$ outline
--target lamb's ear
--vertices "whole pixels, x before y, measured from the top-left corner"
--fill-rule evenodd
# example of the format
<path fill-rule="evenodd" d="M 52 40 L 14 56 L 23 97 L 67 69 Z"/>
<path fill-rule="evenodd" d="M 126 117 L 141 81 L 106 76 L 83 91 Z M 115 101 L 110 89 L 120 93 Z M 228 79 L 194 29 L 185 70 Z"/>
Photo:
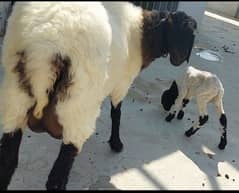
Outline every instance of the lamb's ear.
<path fill-rule="evenodd" d="M 175 98 L 176 99 L 178 95 L 178 87 L 176 81 L 173 81 L 172 86 L 171 84 L 170 91 L 171 93 Z"/>
<path fill-rule="evenodd" d="M 177 84 L 175 80 L 172 82 L 171 88 L 170 86 L 170 90 L 173 89 L 174 90 L 178 89 L 177 86 Z"/>

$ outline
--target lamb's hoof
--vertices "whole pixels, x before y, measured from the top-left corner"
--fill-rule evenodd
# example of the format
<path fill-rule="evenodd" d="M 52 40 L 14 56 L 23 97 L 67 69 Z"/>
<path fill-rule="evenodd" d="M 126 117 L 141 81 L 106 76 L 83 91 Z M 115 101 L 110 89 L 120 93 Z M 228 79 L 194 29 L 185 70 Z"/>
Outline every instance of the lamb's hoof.
<path fill-rule="evenodd" d="M 185 136 L 190 137 L 192 134 L 193 136 L 193 127 L 190 128 L 190 129 L 185 132 Z"/>
<path fill-rule="evenodd" d="M 225 149 L 225 148 L 227 144 L 228 143 L 224 140 L 222 140 L 218 146 L 219 149 L 221 150 Z"/>
<path fill-rule="evenodd" d="M 177 116 L 178 121 L 179 120 L 183 119 L 184 115 L 184 111 L 180 110 Z"/>
<path fill-rule="evenodd" d="M 171 114 L 171 113 L 164 119 L 168 122 L 170 122 L 175 116 L 175 114 Z"/>
<path fill-rule="evenodd" d="M 57 176 L 59 177 L 49 177 L 47 182 L 46 185 L 46 189 L 49 190 L 66 190 L 67 179 L 66 179 L 61 176 Z"/>
<path fill-rule="evenodd" d="M 121 152 L 123 149 L 123 143 L 119 140 L 111 140 L 111 138 L 108 142 L 110 146 L 111 150 L 117 153 Z"/>

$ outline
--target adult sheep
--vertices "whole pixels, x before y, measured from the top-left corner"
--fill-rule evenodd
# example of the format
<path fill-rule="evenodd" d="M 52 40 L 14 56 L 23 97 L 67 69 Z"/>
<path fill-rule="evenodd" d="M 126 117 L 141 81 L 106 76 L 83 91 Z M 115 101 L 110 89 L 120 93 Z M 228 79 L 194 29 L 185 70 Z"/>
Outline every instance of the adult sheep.
<path fill-rule="evenodd" d="M 121 151 L 123 145 L 119 137 L 120 113 L 121 103 L 134 79 L 142 69 L 146 67 L 155 59 L 169 54 L 171 63 L 176 66 L 189 59 L 194 40 L 193 32 L 196 28 L 196 21 L 183 12 L 170 13 L 166 12 L 147 11 L 126 2 L 16 2 L 9 19 L 6 33 L 3 44 L 2 64 L 4 68 L 4 78 L 1 91 L 1 119 L 4 133 L 2 137 L 0 148 L 0 189 L 6 189 L 17 166 L 19 149 L 24 128 L 28 127 L 34 131 L 39 132 L 46 131 L 56 138 L 63 138 L 60 152 L 49 175 L 46 185 L 47 189 L 65 189 L 75 156 L 79 153 L 84 143 L 94 131 L 96 119 L 99 115 L 101 103 L 107 96 L 111 96 L 112 106 L 111 114 L 112 120 L 112 130 L 109 142 L 111 149 L 117 152 Z"/>

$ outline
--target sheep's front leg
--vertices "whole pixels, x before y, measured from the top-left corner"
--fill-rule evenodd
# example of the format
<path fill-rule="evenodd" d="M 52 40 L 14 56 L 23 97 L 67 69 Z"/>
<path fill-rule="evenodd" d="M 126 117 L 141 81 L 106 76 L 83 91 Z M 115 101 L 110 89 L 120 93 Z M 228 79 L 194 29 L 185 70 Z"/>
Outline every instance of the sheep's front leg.
<path fill-rule="evenodd" d="M 60 152 L 57 159 L 54 164 L 52 169 L 48 177 L 48 182 L 47 180 L 46 186 L 47 190 L 64 190 L 66 189 L 66 185 L 68 181 L 69 174 L 71 170 L 72 166 L 74 162 L 75 157 L 77 154 L 78 150 L 74 145 L 70 144 L 67 145 L 63 143 L 61 146 Z"/>
<path fill-rule="evenodd" d="M 22 137 L 22 132 L 20 129 L 13 133 L 7 133 L 3 134 L 3 135 L 0 142 L 0 190 L 6 190 L 10 182 L 15 170 L 16 169 L 18 165 L 18 161 L 19 149 L 21 143 Z"/>
<path fill-rule="evenodd" d="M 115 107 L 111 102 L 111 111 L 112 127 L 111 134 L 109 142 L 111 149 L 116 152 L 121 152 L 123 148 L 123 144 L 120 139 L 119 129 L 120 127 L 121 109 L 122 102 L 121 102 Z"/>
<path fill-rule="evenodd" d="M 197 102 L 199 113 L 199 118 L 197 122 L 196 120 L 196 122 L 190 129 L 185 132 L 185 134 L 188 138 L 189 137 L 197 132 L 208 120 L 207 106 L 207 102 L 204 101 L 206 100 L 197 100 Z"/>

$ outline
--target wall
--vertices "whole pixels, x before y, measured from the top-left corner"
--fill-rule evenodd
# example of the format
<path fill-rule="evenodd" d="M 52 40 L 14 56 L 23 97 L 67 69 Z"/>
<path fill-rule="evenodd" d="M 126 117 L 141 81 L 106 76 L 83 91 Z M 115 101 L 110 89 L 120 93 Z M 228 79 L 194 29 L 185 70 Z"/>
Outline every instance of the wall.
<path fill-rule="evenodd" d="M 208 2 L 207 4 L 207 8 L 210 12 L 210 10 L 213 11 L 221 13 L 227 16 L 234 17 L 236 16 L 237 10 L 239 6 L 239 2 L 237 1 L 223 1 L 225 2 L 221 1 L 216 1 L 212 2 Z"/>
<path fill-rule="evenodd" d="M 186 12 L 187 14 L 191 16 L 197 21 L 198 25 L 198 29 L 200 29 L 200 27 L 204 14 L 205 8 L 206 10 L 207 2 L 205 1 L 179 1 L 178 10 Z"/>
<path fill-rule="evenodd" d="M 0 36 L 4 35 L 6 24 L 6 19 L 8 16 L 10 5 L 11 2 L 9 1 L 0 1 Z"/>

